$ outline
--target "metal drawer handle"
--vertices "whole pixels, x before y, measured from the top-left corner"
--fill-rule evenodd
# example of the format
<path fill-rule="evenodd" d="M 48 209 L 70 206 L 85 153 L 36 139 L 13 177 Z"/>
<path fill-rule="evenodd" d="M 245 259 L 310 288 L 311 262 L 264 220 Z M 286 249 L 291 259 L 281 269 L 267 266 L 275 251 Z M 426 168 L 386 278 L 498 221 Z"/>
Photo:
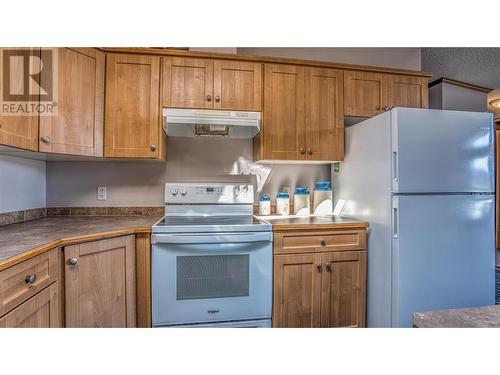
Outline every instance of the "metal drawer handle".
<path fill-rule="evenodd" d="M 150 144 L 150 149 L 151 151 L 155 151 L 157 149 L 156 145 L 152 144 L 151 146 Z"/>
<path fill-rule="evenodd" d="M 35 283 L 36 279 L 37 278 L 35 274 L 30 275 L 26 276 L 25 280 L 26 284 L 31 284 Z"/>
<path fill-rule="evenodd" d="M 215 100 L 216 102 L 220 102 L 220 97 L 219 96 L 215 96 Z"/>
<path fill-rule="evenodd" d="M 72 266 L 75 266 L 78 262 L 78 258 L 74 257 L 72 259 L 71 257 L 68 261 L 68 264 Z"/>
<path fill-rule="evenodd" d="M 326 241 L 324 239 L 320 239 L 320 242 L 321 246 L 326 246 Z"/>
<path fill-rule="evenodd" d="M 316 266 L 318 272 L 321 272 L 322 268 L 322 266 L 323 265 L 319 264 L 314 265 Z"/>
<path fill-rule="evenodd" d="M 331 262 L 327 262 L 326 264 L 325 262 L 325 268 L 327 272 L 331 272 Z"/>
<path fill-rule="evenodd" d="M 301 155 L 305 154 L 305 149 L 304 148 L 300 148 L 299 150 L 300 154 L 303 154 Z"/>
<path fill-rule="evenodd" d="M 206 98 L 207 102 L 211 102 L 212 98 L 212 96 L 211 95 L 207 95 Z"/>
<path fill-rule="evenodd" d="M 50 143 L 50 137 L 46 136 L 43 136 L 40 138 L 43 143 L 48 144 Z"/>
<path fill-rule="evenodd" d="M 311 148 L 308 148 L 307 151 L 309 155 L 312 155 L 313 153 Z"/>

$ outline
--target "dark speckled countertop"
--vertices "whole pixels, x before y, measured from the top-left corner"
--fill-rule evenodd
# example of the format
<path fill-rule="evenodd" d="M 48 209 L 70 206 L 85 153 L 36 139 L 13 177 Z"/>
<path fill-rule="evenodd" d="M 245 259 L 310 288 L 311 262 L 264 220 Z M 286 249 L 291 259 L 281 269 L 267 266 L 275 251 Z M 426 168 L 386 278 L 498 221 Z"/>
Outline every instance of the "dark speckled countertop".
<path fill-rule="evenodd" d="M 18 262 L 58 246 L 89 240 L 94 240 L 100 237 L 108 237 L 136 233 L 149 233 L 151 226 L 162 218 L 159 216 L 68 216 L 48 217 L 12 224 L 0 226 L 0 271 Z"/>
<path fill-rule="evenodd" d="M 418 313 L 413 314 L 413 326 L 419 328 L 500 328 L 500 305 L 494 305 L 490 306 L 478 307 L 433 311 Z"/>

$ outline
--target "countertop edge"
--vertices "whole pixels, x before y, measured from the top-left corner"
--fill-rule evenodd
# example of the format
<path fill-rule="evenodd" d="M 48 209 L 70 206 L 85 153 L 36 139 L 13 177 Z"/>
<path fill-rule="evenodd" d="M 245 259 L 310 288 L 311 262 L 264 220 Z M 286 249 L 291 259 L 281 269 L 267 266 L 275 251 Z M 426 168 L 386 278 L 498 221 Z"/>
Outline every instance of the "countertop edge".
<path fill-rule="evenodd" d="M 279 231 L 302 230 L 308 230 L 312 231 L 338 229 L 365 229 L 369 226 L 369 222 L 356 222 L 354 223 L 343 223 L 321 224 L 300 224 L 278 225 L 272 224 L 272 231 Z"/>
<path fill-rule="evenodd" d="M 86 235 L 57 239 L 36 247 L 35 247 L 17 255 L 11 257 L 0 262 L 0 272 L 8 268 L 58 247 L 69 245 L 77 243 L 97 240 L 119 236 L 124 235 L 144 233 L 151 233 L 151 227 L 131 227 L 129 228 L 102 232 L 98 232 Z"/>

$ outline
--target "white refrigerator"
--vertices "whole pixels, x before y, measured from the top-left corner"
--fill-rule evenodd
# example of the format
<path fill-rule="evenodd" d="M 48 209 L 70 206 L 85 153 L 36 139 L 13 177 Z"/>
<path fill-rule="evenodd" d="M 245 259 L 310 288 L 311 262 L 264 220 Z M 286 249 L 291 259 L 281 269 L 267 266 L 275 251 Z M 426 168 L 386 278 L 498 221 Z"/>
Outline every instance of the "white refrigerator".
<path fill-rule="evenodd" d="M 495 203 L 494 130 L 492 113 L 483 113 L 403 108 L 396 108 L 346 128 L 345 133 L 345 160 L 340 165 L 340 169 L 332 168 L 332 184 L 334 188 L 335 201 L 345 200 L 341 215 L 368 221 L 370 225 L 368 237 L 367 327 L 412 327 L 412 313 L 434 310 L 495 304 Z"/>

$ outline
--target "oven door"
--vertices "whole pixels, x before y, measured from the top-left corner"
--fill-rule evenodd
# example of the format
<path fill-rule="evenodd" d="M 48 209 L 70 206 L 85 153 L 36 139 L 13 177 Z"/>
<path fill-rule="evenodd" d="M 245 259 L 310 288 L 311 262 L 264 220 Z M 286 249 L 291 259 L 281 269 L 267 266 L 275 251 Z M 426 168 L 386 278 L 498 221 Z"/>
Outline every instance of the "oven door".
<path fill-rule="evenodd" d="M 152 239 L 153 246 L 152 257 L 152 292 L 153 326 L 158 326 L 223 321 L 271 319 L 272 291 L 272 232 L 246 232 L 244 233 L 214 233 L 192 234 L 188 233 L 170 234 L 153 234 Z"/>

